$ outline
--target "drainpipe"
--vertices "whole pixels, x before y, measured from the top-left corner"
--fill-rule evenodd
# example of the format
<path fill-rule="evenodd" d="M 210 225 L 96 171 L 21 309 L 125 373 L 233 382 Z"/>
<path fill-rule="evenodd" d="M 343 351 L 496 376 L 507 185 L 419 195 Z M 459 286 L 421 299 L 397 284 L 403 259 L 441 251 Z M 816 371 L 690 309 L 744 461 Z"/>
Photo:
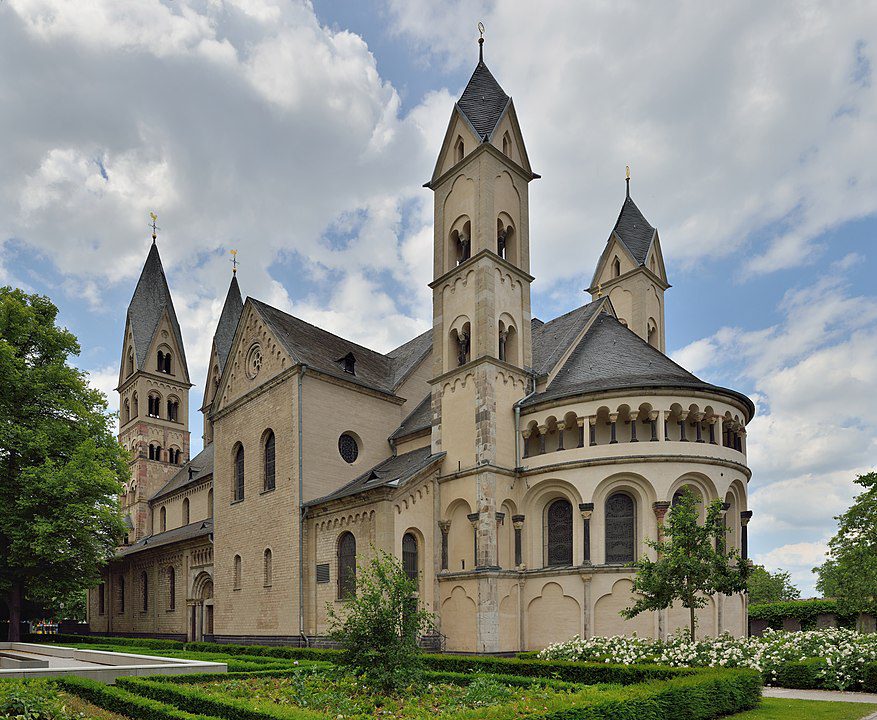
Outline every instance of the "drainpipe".
<path fill-rule="evenodd" d="M 520 409 L 522 404 L 536 393 L 536 373 L 531 371 L 530 374 L 532 386 L 532 391 L 514 404 L 515 424 L 515 456 L 516 468 L 521 467 L 520 438 Z"/>
<path fill-rule="evenodd" d="M 303 378 L 307 370 L 307 364 L 301 364 L 298 376 L 297 389 L 298 435 L 298 503 L 299 517 L 298 540 L 299 575 L 299 633 L 306 647 L 310 644 L 304 630 L 304 611 L 303 607 L 304 591 L 304 558 L 303 529 L 306 512 L 303 501 L 303 421 L 302 396 Z"/>

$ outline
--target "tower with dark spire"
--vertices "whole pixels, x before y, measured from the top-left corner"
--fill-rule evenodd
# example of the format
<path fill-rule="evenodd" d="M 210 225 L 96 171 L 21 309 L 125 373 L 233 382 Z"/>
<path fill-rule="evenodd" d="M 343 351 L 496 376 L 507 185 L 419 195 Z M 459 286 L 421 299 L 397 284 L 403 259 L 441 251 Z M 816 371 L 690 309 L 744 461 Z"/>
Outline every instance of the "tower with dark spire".
<path fill-rule="evenodd" d="M 619 320 L 655 348 L 665 352 L 664 293 L 669 287 L 657 230 L 646 219 L 631 197 L 630 188 L 630 171 L 628 166 L 626 176 L 626 194 L 618 217 L 596 268 L 589 291 L 595 298 L 608 295 Z"/>
<path fill-rule="evenodd" d="M 191 386 L 182 337 L 156 242 L 155 219 L 153 215 L 153 240 L 127 312 L 118 387 L 120 415 L 119 441 L 131 452 L 132 477 L 121 501 L 129 531 L 128 540 L 133 542 L 153 532 L 147 500 L 189 459 L 190 437 L 188 426 L 188 393 Z"/>
<path fill-rule="evenodd" d="M 222 373 L 229 355 L 237 326 L 243 310 L 243 302 L 236 275 L 237 264 L 235 252 L 233 274 L 212 342 L 210 361 L 204 395 L 204 401 L 201 408 L 203 416 L 203 442 L 205 447 L 213 442 L 213 425 L 209 415 Z"/>
<path fill-rule="evenodd" d="M 514 404 L 529 392 L 528 368 L 532 365 L 529 248 L 528 185 L 534 178 L 513 103 L 487 67 L 480 38 L 478 64 L 453 110 L 432 178 L 426 186 L 434 191 L 434 297 L 432 408 L 432 451 L 446 453 L 447 472 L 467 472 L 474 478 L 477 510 L 471 518 L 477 537 L 476 568 L 487 571 L 498 567 L 497 515 L 497 488 L 516 467 L 514 415 Z M 499 650 L 497 580 L 488 572 L 479 578 L 478 652 L 494 652 Z M 443 416 L 454 420 L 442 423 Z"/>

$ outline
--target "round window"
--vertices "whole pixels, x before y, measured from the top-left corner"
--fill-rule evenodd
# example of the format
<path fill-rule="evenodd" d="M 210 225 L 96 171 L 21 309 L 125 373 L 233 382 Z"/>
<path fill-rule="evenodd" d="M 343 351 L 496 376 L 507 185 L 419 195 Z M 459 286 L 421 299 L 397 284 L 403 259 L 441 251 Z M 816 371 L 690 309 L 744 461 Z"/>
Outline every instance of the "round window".
<path fill-rule="evenodd" d="M 246 374 L 251 379 L 255 379 L 257 375 L 258 375 L 262 365 L 262 352 L 259 344 L 255 343 L 250 347 L 246 360 Z"/>
<path fill-rule="evenodd" d="M 340 455 L 347 463 L 352 464 L 357 460 L 359 449 L 357 441 L 351 434 L 345 433 L 339 437 L 338 447 Z"/>

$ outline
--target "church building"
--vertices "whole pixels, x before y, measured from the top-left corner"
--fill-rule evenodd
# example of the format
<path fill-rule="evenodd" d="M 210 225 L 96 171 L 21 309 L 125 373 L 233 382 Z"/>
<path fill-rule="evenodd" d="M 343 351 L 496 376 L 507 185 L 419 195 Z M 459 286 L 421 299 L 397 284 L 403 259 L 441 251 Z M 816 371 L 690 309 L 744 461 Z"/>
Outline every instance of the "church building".
<path fill-rule="evenodd" d="M 589 285 L 590 302 L 550 321 L 532 317 L 528 191 L 533 173 L 514 105 L 481 58 L 454 108 L 428 187 L 434 195 L 433 328 L 386 354 L 351 342 L 242 293 L 233 275 L 213 339 L 203 405 L 203 451 L 191 457 L 188 423 L 190 382 L 183 341 L 155 238 L 128 309 L 120 363 L 120 441 L 131 453 L 132 478 L 121 499 L 129 534 L 89 599 L 89 623 L 93 633 L 304 645 L 325 644 L 328 607 L 342 608 L 354 589 L 357 568 L 380 549 L 398 557 L 418 586 L 418 602 L 436 615 L 436 632 L 424 641 L 449 651 L 492 653 L 538 649 L 573 636 L 628 634 L 663 638 L 689 622 L 682 607 L 623 620 L 618 612 L 632 603 L 633 562 L 650 550 L 676 494 L 688 486 L 706 502 L 722 500 L 729 545 L 746 554 L 747 495 L 746 430 L 755 408 L 746 395 L 702 381 L 665 356 L 664 294 L 670 287 L 657 233 L 627 191 Z M 717 596 L 698 612 L 698 635 L 746 633 L 746 598 Z"/>

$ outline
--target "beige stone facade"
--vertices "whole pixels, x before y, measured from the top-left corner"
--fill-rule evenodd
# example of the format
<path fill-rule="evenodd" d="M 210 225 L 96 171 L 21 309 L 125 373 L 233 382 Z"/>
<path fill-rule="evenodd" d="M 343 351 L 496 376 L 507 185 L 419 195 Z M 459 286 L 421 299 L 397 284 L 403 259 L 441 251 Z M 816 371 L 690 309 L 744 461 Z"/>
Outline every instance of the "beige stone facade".
<path fill-rule="evenodd" d="M 162 396 L 157 417 L 124 415 L 119 440 L 131 450 L 135 478 L 122 501 L 133 531 L 89 601 L 93 631 L 239 641 L 321 643 L 327 634 L 327 607 L 343 608 L 357 566 L 381 549 L 398 556 L 419 585 L 418 601 L 437 616 L 436 643 L 453 652 L 505 652 L 536 649 L 577 634 L 666 636 L 687 623 L 687 613 L 674 609 L 622 621 L 619 611 L 631 603 L 632 563 L 646 553 L 679 489 L 690 486 L 706 501 L 723 501 L 730 545 L 745 552 L 748 513 L 745 428 L 755 409 L 743 394 L 704 383 L 665 357 L 664 294 L 669 285 L 657 233 L 627 194 L 590 285 L 593 301 L 547 323 L 532 317 L 528 186 L 534 178 L 513 104 L 481 61 L 452 114 L 431 182 L 435 202 L 432 330 L 385 354 L 364 348 L 249 297 L 244 303 L 233 280 L 211 350 L 204 406 L 204 451 L 190 460 L 186 415 L 188 378 L 169 292 L 161 302 L 131 302 L 119 390 L 125 408 L 133 397 Z M 745 633 L 745 597 L 714 597 L 699 614 L 699 634 Z M 176 372 L 155 368 L 159 351 L 179 360 Z M 180 403 L 176 421 L 166 416 L 167 397 Z M 141 282 L 167 283 L 145 268 Z M 180 467 L 167 448 L 182 450 Z M 150 461 L 149 443 L 163 448 Z"/>

